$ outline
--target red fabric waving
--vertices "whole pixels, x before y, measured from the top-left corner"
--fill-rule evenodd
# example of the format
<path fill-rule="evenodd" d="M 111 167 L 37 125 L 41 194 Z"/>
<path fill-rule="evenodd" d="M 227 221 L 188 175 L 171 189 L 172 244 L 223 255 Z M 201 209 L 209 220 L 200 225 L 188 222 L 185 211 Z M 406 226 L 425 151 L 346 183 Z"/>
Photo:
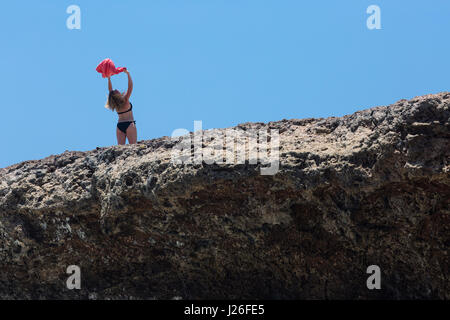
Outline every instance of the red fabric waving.
<path fill-rule="evenodd" d="M 110 76 L 118 74 L 120 73 L 127 69 L 123 67 L 116 68 L 114 64 L 111 59 L 107 58 L 108 59 L 105 59 L 97 66 L 96 71 L 100 73 L 101 73 L 103 78 L 112 77 Z"/>

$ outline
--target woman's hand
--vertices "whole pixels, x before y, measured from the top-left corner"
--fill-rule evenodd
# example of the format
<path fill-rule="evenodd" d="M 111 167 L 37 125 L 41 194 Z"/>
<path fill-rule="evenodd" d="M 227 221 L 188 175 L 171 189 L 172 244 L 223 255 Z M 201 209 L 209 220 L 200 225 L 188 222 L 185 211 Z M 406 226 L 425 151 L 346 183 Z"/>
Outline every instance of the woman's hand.
<path fill-rule="evenodd" d="M 123 72 L 127 74 L 128 76 L 129 72 L 126 68 Z"/>

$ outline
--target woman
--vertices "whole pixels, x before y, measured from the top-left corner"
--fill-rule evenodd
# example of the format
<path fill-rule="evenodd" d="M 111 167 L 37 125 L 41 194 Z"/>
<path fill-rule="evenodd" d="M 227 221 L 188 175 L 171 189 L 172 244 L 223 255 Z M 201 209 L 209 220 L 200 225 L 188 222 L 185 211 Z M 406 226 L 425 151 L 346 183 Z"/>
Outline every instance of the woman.
<path fill-rule="evenodd" d="M 113 90 L 111 80 L 108 76 L 108 82 L 109 94 L 106 106 L 105 107 L 113 111 L 115 110 L 119 116 L 116 131 L 117 140 L 119 145 L 124 145 L 126 142 L 127 137 L 129 144 L 134 144 L 137 140 L 137 132 L 133 115 L 131 102 L 129 100 L 133 87 L 133 83 L 130 75 L 127 70 L 123 71 L 128 75 L 128 88 L 127 92 L 121 93 L 117 90 Z"/>

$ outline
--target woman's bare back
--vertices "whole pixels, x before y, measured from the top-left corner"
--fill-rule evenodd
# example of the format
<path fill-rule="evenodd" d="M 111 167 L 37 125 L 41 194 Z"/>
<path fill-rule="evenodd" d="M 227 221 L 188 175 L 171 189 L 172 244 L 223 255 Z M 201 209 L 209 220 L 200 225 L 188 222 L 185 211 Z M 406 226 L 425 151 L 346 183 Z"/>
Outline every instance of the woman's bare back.
<path fill-rule="evenodd" d="M 132 105 L 127 99 L 124 104 L 120 110 L 117 110 L 119 117 L 118 121 L 120 122 L 123 121 L 132 121 L 134 120 L 133 116 L 133 112 L 131 109 Z M 128 110 L 130 111 L 127 111 Z M 120 113 L 122 114 L 119 114 Z"/>

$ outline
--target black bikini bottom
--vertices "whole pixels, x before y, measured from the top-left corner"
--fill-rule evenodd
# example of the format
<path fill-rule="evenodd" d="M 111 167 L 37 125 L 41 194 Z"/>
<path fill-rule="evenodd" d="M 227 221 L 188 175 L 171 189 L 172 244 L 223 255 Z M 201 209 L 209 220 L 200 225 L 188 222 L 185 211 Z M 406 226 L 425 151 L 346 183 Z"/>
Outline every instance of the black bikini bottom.
<path fill-rule="evenodd" d="M 125 134 L 127 129 L 131 123 L 136 123 L 136 121 L 125 121 L 123 122 L 118 122 L 117 124 L 117 128 Z"/>

